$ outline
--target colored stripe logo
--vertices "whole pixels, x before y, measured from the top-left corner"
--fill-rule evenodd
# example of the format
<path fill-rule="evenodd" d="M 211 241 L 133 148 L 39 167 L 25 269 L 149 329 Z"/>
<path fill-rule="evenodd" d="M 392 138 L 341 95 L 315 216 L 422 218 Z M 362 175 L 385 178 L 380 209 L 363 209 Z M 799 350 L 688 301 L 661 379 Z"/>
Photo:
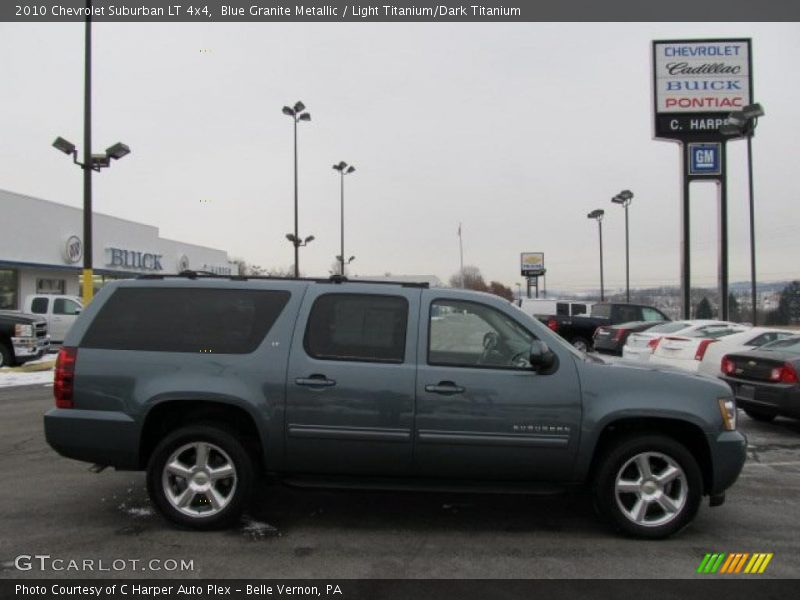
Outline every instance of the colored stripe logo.
<path fill-rule="evenodd" d="M 696 572 L 700 574 L 762 574 L 774 555 L 773 553 L 707 553 L 698 567 Z"/>

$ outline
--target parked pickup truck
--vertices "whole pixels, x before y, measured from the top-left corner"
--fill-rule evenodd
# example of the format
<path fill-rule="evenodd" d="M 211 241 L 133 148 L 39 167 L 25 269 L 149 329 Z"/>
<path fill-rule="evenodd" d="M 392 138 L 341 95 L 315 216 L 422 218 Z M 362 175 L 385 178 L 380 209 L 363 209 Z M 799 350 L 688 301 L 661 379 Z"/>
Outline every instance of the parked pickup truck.
<path fill-rule="evenodd" d="M 222 277 L 189 274 L 116 281 L 104 286 L 68 333 L 55 368 L 55 407 L 43 417 L 47 442 L 63 456 L 124 470 L 146 470 L 149 495 L 160 512 L 175 523 L 205 530 L 234 522 L 250 501 L 257 477 L 266 475 L 295 486 L 464 491 L 558 492 L 578 487 L 591 489 L 601 514 L 620 531 L 647 538 L 660 538 L 678 531 L 693 519 L 705 494 L 718 506 L 745 462 L 746 440 L 736 429 L 736 405 L 729 387 L 717 379 L 608 363 L 577 351 L 535 319 L 497 296 L 457 289 L 429 289 L 426 284 L 350 282 L 338 276 L 329 280 Z"/>
<path fill-rule="evenodd" d="M 0 311 L 0 367 L 14 366 L 40 357 L 49 350 L 49 340 L 46 321 L 42 318 L 32 315 L 14 311 Z"/>
<path fill-rule="evenodd" d="M 27 296 L 22 308 L 25 312 L 43 317 L 47 322 L 49 334 L 52 342 L 59 344 L 63 341 L 67 332 L 83 309 L 81 299 L 75 296 L 43 294 Z"/>
<path fill-rule="evenodd" d="M 591 306 L 590 316 L 579 316 L 573 317 L 554 315 L 540 317 L 541 321 L 546 324 L 548 328 L 557 333 L 575 347 L 584 352 L 591 351 L 594 333 L 598 327 L 636 321 L 669 321 L 670 319 L 659 310 L 649 306 L 621 303 L 598 303 Z"/>

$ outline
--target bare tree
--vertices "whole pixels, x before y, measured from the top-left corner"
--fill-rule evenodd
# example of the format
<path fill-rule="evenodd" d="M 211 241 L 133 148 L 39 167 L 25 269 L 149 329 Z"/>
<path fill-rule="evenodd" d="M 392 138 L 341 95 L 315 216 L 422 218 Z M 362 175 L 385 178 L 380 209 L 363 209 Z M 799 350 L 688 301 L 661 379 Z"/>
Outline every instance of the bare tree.
<path fill-rule="evenodd" d="M 478 267 L 469 265 L 463 267 L 463 276 L 464 288 L 479 291 L 488 291 L 489 289 Z M 450 287 L 461 287 L 462 273 L 456 273 L 450 277 L 449 281 Z"/>

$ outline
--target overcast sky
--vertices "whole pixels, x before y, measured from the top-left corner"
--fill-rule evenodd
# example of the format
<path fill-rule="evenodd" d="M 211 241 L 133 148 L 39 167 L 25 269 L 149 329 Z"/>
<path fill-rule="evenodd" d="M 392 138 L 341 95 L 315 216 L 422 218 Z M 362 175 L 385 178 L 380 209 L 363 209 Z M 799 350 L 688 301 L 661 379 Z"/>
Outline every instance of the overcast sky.
<path fill-rule="evenodd" d="M 598 231 L 585 215 L 594 208 L 606 209 L 604 224 L 606 286 L 624 286 L 624 212 L 609 199 L 625 187 L 636 194 L 630 209 L 631 285 L 678 284 L 680 231 L 679 146 L 652 139 L 650 43 L 653 39 L 753 37 L 755 97 L 767 109 L 754 140 L 757 230 L 760 280 L 797 278 L 800 122 L 800 24 L 427 23 L 211 24 L 98 24 L 94 25 L 94 150 L 99 151 L 120 140 L 130 145 L 132 154 L 95 177 L 95 210 L 159 227 L 162 237 L 215 247 L 263 267 L 289 267 L 294 257 L 284 234 L 293 230 L 292 123 L 280 108 L 301 99 L 314 119 L 300 126 L 300 233 L 317 239 L 301 251 L 301 270 L 308 275 L 326 274 L 339 250 L 339 176 L 330 167 L 341 159 L 358 167 L 345 181 L 345 255 L 356 255 L 355 274 L 434 274 L 445 280 L 459 269 L 457 226 L 462 221 L 465 263 L 477 265 L 486 277 L 512 285 L 519 280 L 519 252 L 544 251 L 550 289 L 577 290 L 598 285 Z M 3 84 L 0 118 L 0 187 L 78 207 L 83 203 L 79 170 L 49 145 L 58 134 L 82 146 L 83 24 L 0 24 L 0 80 Z M 730 281 L 750 280 L 745 142 L 729 143 Z M 693 186 L 693 285 L 716 285 L 716 190 L 712 183 Z"/>

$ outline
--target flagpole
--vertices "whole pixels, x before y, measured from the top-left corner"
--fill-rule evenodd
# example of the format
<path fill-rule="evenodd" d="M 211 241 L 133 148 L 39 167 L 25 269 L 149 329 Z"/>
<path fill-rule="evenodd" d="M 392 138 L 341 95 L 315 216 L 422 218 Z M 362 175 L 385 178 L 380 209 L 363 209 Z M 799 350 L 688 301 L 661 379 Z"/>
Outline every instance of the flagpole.
<path fill-rule="evenodd" d="M 461 223 L 459 223 L 458 235 L 459 239 L 460 257 L 460 272 L 461 288 L 464 289 L 464 277 L 463 250 L 462 227 Z"/>

